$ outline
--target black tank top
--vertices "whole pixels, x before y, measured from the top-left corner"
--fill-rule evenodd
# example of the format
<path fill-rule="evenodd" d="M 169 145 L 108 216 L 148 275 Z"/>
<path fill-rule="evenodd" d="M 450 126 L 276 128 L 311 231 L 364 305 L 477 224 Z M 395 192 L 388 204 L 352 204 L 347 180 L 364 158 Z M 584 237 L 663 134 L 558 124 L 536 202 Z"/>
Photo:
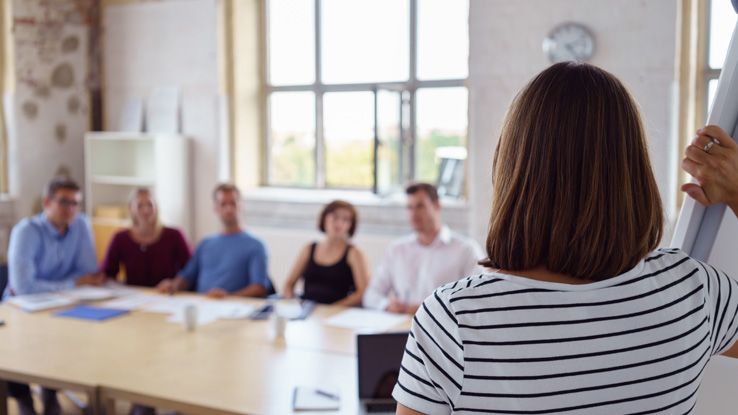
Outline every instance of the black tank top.
<path fill-rule="evenodd" d="M 311 246 L 309 261 L 303 273 L 304 287 L 304 291 L 303 298 L 317 302 L 327 304 L 333 303 L 346 297 L 355 290 L 353 274 L 347 259 L 351 245 L 348 245 L 344 254 L 340 260 L 334 264 L 328 266 L 317 264 L 314 258 L 317 243 L 314 242 Z"/>

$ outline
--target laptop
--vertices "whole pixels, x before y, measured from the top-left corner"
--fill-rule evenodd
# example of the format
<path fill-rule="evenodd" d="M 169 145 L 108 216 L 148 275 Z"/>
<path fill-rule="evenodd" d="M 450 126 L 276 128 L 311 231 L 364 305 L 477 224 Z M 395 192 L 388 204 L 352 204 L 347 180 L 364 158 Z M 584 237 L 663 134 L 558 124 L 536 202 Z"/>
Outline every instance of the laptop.
<path fill-rule="evenodd" d="M 408 336 L 408 332 L 395 332 L 393 333 L 365 334 L 357 335 L 358 384 L 361 413 L 374 415 L 395 414 L 396 402 L 391 395 L 399 375 L 400 367 Z"/>

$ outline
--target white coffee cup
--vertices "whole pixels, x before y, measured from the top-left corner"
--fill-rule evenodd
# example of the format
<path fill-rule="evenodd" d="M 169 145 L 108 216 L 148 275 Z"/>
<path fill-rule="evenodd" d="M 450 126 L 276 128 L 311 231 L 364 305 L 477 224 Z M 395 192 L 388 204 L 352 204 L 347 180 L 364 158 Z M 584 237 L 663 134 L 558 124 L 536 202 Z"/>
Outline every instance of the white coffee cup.
<path fill-rule="evenodd" d="M 184 315 L 183 322 L 184 326 L 187 331 L 194 331 L 197 325 L 197 307 L 193 304 L 187 304 L 184 308 Z"/>
<path fill-rule="evenodd" d="M 276 311 L 271 314 L 270 319 L 270 332 L 272 339 L 276 340 L 284 338 L 286 329 L 287 322 L 287 318 Z"/>

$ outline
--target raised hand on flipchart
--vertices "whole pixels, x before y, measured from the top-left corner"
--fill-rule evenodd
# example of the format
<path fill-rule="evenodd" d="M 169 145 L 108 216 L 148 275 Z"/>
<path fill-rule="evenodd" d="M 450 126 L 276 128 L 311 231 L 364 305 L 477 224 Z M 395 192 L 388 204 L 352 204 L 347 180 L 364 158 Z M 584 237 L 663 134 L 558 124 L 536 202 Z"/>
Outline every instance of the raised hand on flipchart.
<path fill-rule="evenodd" d="M 738 216 L 738 144 L 720 127 L 713 125 L 709 125 L 701 129 L 697 130 L 695 138 L 685 151 L 685 157 L 682 162 L 683 169 L 695 178 L 697 182 L 684 184 L 681 189 L 697 201 L 706 206 L 719 203 L 726 203 Z"/>

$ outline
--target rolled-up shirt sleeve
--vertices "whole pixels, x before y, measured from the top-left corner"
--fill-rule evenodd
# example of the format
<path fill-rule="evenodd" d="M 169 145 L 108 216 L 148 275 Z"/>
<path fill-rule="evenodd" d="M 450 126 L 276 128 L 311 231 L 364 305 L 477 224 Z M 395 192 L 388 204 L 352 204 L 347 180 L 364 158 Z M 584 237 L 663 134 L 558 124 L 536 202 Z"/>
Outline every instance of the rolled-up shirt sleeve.
<path fill-rule="evenodd" d="M 248 267 L 249 285 L 254 284 L 259 284 L 268 290 L 272 287 L 268 275 L 268 255 L 265 246 L 261 243 L 259 243 L 254 253 L 249 260 Z"/>
<path fill-rule="evenodd" d="M 377 268 L 366 289 L 362 301 L 362 305 L 367 308 L 382 310 L 386 309 L 389 303 L 388 295 L 392 289 L 391 260 L 392 262 L 391 247 L 385 253 L 384 257 L 381 263 Z"/>
<path fill-rule="evenodd" d="M 706 263 L 697 262 L 705 272 L 706 299 L 705 304 L 712 327 L 711 331 L 712 355 L 720 354 L 732 348 L 738 339 L 738 282 L 722 271 Z"/>
<path fill-rule="evenodd" d="M 440 289 L 425 300 L 415 315 L 405 351 L 397 384 L 393 392 L 393 397 L 401 404 L 413 410 L 428 414 L 447 414 L 451 412 L 455 401 L 461 392 L 464 370 L 464 347 L 459 335 L 458 324 L 450 303 Z"/>
<path fill-rule="evenodd" d="M 75 268 L 71 276 L 73 280 L 75 280 L 83 276 L 95 273 L 97 270 L 97 262 L 91 224 L 87 218 L 83 218 L 83 227 L 79 242 L 78 251 L 76 254 Z"/>

